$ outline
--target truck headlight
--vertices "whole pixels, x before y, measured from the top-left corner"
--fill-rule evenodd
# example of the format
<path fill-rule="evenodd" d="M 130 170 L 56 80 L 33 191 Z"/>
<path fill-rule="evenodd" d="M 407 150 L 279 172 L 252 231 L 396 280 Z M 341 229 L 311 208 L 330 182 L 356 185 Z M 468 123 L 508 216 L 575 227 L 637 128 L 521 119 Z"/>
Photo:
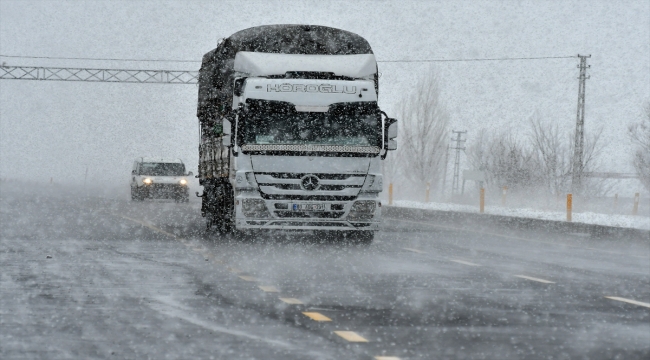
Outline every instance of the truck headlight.
<path fill-rule="evenodd" d="M 153 183 L 152 179 L 148 178 L 143 179 L 142 181 L 145 185 L 149 185 Z"/>
<path fill-rule="evenodd" d="M 187 185 L 187 181 L 186 179 L 182 179 L 179 181 L 180 185 L 184 185 L 183 186 Z"/>
<path fill-rule="evenodd" d="M 245 198 L 242 201 L 242 210 L 243 214 L 247 217 L 260 218 L 266 218 L 270 217 L 270 215 L 265 204 L 264 200 L 261 199 Z"/>
<path fill-rule="evenodd" d="M 369 220 L 373 218 L 376 207 L 376 202 L 371 200 L 361 200 L 355 202 L 352 206 L 348 218 L 350 220 Z"/>

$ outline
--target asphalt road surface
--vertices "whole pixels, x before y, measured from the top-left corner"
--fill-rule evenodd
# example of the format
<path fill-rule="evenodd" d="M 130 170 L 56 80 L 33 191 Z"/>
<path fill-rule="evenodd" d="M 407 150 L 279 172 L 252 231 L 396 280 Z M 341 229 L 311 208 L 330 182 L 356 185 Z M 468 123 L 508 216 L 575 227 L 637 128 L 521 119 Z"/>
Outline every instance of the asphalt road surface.
<path fill-rule="evenodd" d="M 278 233 L 242 238 L 206 233 L 196 200 L 185 205 L 161 201 L 134 203 L 126 200 L 83 197 L 68 190 L 54 187 L 43 189 L 4 183 L 0 187 L 0 359 L 44 358 L 221 359 L 650 359 L 650 239 L 593 239 L 583 234 L 561 234 L 501 229 L 478 229 L 470 223 L 460 227 L 410 220 L 385 219 L 384 229 L 370 246 L 319 240 L 311 234 Z"/>

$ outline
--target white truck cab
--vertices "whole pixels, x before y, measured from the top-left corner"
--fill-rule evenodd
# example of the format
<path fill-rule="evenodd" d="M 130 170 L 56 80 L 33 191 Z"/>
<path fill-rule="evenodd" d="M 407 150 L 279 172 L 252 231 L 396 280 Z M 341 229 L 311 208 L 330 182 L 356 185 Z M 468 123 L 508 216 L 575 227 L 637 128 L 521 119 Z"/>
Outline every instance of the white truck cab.
<path fill-rule="evenodd" d="M 357 34 L 338 29 L 312 25 L 267 25 L 243 30 L 232 35 L 204 56 L 199 77 L 199 97 L 197 112 L 200 128 L 199 165 L 199 182 L 203 187 L 201 213 L 206 218 L 207 228 L 216 227 L 220 232 L 236 231 L 253 232 L 265 230 L 315 231 L 366 243 L 371 242 L 381 223 L 382 162 L 388 151 L 396 150 L 397 120 L 387 116 L 378 106 L 379 87 L 377 62 L 368 42 Z"/>
<path fill-rule="evenodd" d="M 134 160 L 131 176 L 130 186 L 131 190 L 131 199 L 135 201 L 141 201 L 145 199 L 162 198 L 173 199 L 177 202 L 189 202 L 188 180 L 187 177 L 193 175 L 192 172 L 186 173 L 185 164 L 179 159 L 169 159 L 157 157 L 140 157 Z"/>

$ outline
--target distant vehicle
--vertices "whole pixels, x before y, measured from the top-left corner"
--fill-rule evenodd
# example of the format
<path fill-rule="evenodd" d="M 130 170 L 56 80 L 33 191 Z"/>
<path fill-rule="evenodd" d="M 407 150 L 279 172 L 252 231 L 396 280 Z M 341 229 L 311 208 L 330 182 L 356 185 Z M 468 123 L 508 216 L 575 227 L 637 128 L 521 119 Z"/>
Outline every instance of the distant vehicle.
<path fill-rule="evenodd" d="M 193 175 L 192 172 L 186 173 L 185 164 L 179 159 L 151 158 L 141 157 L 135 160 L 133 164 L 130 186 L 131 186 L 131 199 L 135 201 L 142 201 L 148 198 L 162 198 L 173 199 L 177 202 L 188 202 L 189 198 L 188 181 L 186 177 Z"/>

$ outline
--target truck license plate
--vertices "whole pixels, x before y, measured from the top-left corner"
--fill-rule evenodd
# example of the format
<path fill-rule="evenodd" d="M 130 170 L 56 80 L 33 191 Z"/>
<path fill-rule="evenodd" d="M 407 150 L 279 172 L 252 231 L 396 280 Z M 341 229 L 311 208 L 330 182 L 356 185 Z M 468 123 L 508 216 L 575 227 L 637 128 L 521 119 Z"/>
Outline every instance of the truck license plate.
<path fill-rule="evenodd" d="M 324 211 L 325 209 L 325 205 L 323 204 L 292 204 L 292 207 L 293 211 Z"/>

